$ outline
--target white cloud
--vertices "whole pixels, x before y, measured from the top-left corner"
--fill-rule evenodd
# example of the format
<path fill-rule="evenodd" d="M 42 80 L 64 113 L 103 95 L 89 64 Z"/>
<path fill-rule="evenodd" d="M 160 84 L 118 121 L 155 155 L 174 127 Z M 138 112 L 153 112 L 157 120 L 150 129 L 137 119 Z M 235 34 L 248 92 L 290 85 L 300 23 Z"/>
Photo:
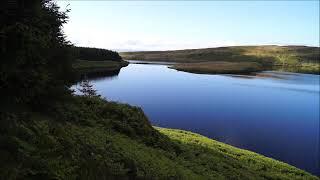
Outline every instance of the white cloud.
<path fill-rule="evenodd" d="M 237 43 L 228 41 L 221 42 L 210 42 L 212 43 L 204 42 L 200 42 L 180 41 L 168 39 L 150 38 L 141 37 L 136 39 L 130 39 L 125 36 L 107 33 L 88 33 L 91 31 L 88 29 L 82 29 L 82 32 L 78 31 L 73 33 L 73 35 L 68 35 L 68 39 L 76 45 L 81 46 L 93 47 L 111 49 L 119 51 L 140 51 L 144 50 L 148 51 L 167 50 L 190 49 L 201 48 L 217 47 L 222 46 L 232 46 L 237 45 Z M 83 34 L 88 34 L 85 36 L 81 35 Z M 104 36 L 101 34 L 109 34 Z"/>
<path fill-rule="evenodd" d="M 104 27 L 103 24 L 98 24 L 88 23 L 84 26 L 81 21 L 73 21 L 73 23 L 65 24 L 64 29 L 65 34 L 67 35 L 67 39 L 71 41 L 74 44 L 78 46 L 93 47 L 110 49 L 120 51 L 140 51 L 145 50 L 149 51 L 156 50 L 169 50 L 186 49 L 205 48 L 222 46 L 226 46 L 237 45 L 237 42 L 225 41 L 218 40 L 216 41 L 204 40 L 202 41 L 198 40 L 197 42 L 186 39 L 178 40 L 173 37 L 157 37 L 160 35 L 152 35 L 141 32 L 137 33 L 132 32 L 124 29 L 125 30 L 120 29 L 116 31 L 107 27 Z"/>

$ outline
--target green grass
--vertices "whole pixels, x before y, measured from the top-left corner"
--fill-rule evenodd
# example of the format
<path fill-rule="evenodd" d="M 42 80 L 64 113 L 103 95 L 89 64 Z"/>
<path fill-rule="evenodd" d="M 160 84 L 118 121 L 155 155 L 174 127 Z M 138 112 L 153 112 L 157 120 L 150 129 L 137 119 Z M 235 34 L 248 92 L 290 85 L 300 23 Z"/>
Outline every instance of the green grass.
<path fill-rule="evenodd" d="M 320 74 L 320 64 L 314 63 L 302 63 L 298 66 L 284 66 L 280 65 L 278 66 L 273 66 L 273 69 L 278 71 L 291 72 L 303 73 L 314 74 Z"/>
<path fill-rule="evenodd" d="M 121 69 L 123 67 L 128 65 L 129 64 L 125 61 L 94 61 L 80 60 L 76 60 L 73 64 L 73 68 L 81 73 L 95 72 L 108 71 L 112 71 Z"/>
<path fill-rule="evenodd" d="M 153 51 L 131 52 L 124 52 L 119 54 L 125 59 L 132 60 L 163 61 L 182 63 L 216 62 L 252 62 L 259 63 L 265 69 L 273 69 L 274 66 L 279 67 L 286 68 L 288 67 L 295 72 L 303 71 L 309 73 L 319 74 L 320 72 L 319 66 L 320 62 L 320 47 L 294 46 L 232 46 L 230 47 L 225 47 L 201 49 L 178 50 L 174 51 Z M 308 63 L 308 67 L 304 66 Z M 196 69 L 198 71 L 202 71 L 197 69 Z"/>
<path fill-rule="evenodd" d="M 213 140 L 197 134 L 186 131 L 152 127 L 141 109 L 127 105 L 110 102 L 94 97 L 82 97 L 76 96 L 69 101 L 51 108 L 49 113 L 42 114 L 30 112 L 18 115 L 10 115 L 2 116 L 1 127 L 0 150 L 0 179 L 113 179 L 117 178 L 166 179 L 302 179 L 319 179 L 306 172 L 289 165 L 260 155 L 252 152 L 236 148 Z"/>
<path fill-rule="evenodd" d="M 182 161 L 180 162 L 186 163 L 189 168 L 212 179 L 218 178 L 225 179 L 299 179 L 316 178 L 311 176 L 307 177 L 302 170 L 298 170 L 294 167 L 282 162 L 269 158 L 263 156 L 253 152 L 237 148 L 208 138 L 198 134 L 186 131 L 174 129 L 156 128 L 162 133 L 167 136 L 172 140 L 178 143 L 186 153 L 181 155 L 178 158 L 177 162 Z"/>

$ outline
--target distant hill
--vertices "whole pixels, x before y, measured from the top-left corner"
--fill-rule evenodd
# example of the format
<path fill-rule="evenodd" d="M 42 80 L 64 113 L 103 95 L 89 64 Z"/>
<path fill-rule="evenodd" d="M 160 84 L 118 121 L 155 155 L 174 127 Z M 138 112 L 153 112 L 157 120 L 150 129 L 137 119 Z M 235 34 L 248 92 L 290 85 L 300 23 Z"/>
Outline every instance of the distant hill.
<path fill-rule="evenodd" d="M 271 45 L 267 46 L 236 46 L 212 48 L 200 49 L 174 50 L 175 51 L 152 51 L 130 52 L 125 52 L 119 53 L 123 58 L 129 60 L 166 61 L 179 63 L 171 67 L 171 68 L 182 71 L 197 73 L 216 74 L 232 73 L 235 74 L 246 74 L 266 70 L 275 70 L 296 72 L 318 74 L 320 73 L 320 47 L 296 46 L 280 46 Z"/>
<path fill-rule="evenodd" d="M 258 62 L 264 65 L 273 64 L 280 64 L 284 63 L 287 64 L 310 63 L 319 63 L 319 47 L 297 46 L 279 46 L 272 45 L 268 46 L 240 46 L 220 47 L 216 48 L 196 49 L 179 50 L 169 51 L 151 51 L 129 52 L 125 52 L 119 53 L 124 59 L 158 61 L 168 61 L 185 63 L 188 62 L 200 62 L 217 61 L 240 62 L 246 61 L 253 62 Z"/>

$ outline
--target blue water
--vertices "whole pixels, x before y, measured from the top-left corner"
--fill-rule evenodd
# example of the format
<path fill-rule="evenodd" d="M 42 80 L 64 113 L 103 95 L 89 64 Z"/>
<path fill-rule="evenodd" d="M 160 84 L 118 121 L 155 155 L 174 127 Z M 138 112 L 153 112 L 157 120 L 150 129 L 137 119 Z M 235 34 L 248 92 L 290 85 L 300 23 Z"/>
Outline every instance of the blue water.
<path fill-rule="evenodd" d="M 130 64 L 129 66 L 122 68 L 119 74 L 111 78 L 107 77 L 92 81 L 99 94 L 110 100 L 122 102 L 142 107 L 152 124 L 158 126 L 190 130 L 226 143 L 262 154 L 285 162 L 308 171 L 314 174 L 320 175 L 319 158 L 319 75 L 272 72 L 263 72 L 264 77 L 254 76 L 210 75 L 204 75 L 182 72 L 170 69 L 165 65 Z"/>

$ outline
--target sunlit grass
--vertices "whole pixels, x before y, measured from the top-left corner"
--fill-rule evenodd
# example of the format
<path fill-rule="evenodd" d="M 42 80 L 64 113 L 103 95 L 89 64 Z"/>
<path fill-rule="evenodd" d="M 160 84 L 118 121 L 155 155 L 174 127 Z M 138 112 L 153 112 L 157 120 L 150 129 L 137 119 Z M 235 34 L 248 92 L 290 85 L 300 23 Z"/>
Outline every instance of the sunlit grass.
<path fill-rule="evenodd" d="M 280 66 L 284 68 L 289 67 L 292 72 L 301 72 L 320 74 L 319 64 L 320 62 L 319 47 L 293 46 L 232 46 L 230 47 L 211 48 L 203 49 L 195 49 L 171 51 L 161 51 L 129 52 L 119 53 L 124 59 L 156 61 L 164 61 L 182 63 L 222 62 L 235 62 L 239 63 L 246 62 L 252 62 L 259 63 L 263 69 L 271 70 L 275 66 Z M 193 68 L 182 65 L 175 65 L 182 67 L 178 70 L 192 71 L 193 72 L 217 73 L 216 68 L 209 64 L 205 68 L 203 65 L 193 64 Z M 219 73 L 229 73 L 232 66 L 221 66 Z M 233 72 L 237 74 L 237 69 Z M 225 71 L 221 71 L 225 68 Z M 257 70 L 255 67 L 253 70 Z"/>

